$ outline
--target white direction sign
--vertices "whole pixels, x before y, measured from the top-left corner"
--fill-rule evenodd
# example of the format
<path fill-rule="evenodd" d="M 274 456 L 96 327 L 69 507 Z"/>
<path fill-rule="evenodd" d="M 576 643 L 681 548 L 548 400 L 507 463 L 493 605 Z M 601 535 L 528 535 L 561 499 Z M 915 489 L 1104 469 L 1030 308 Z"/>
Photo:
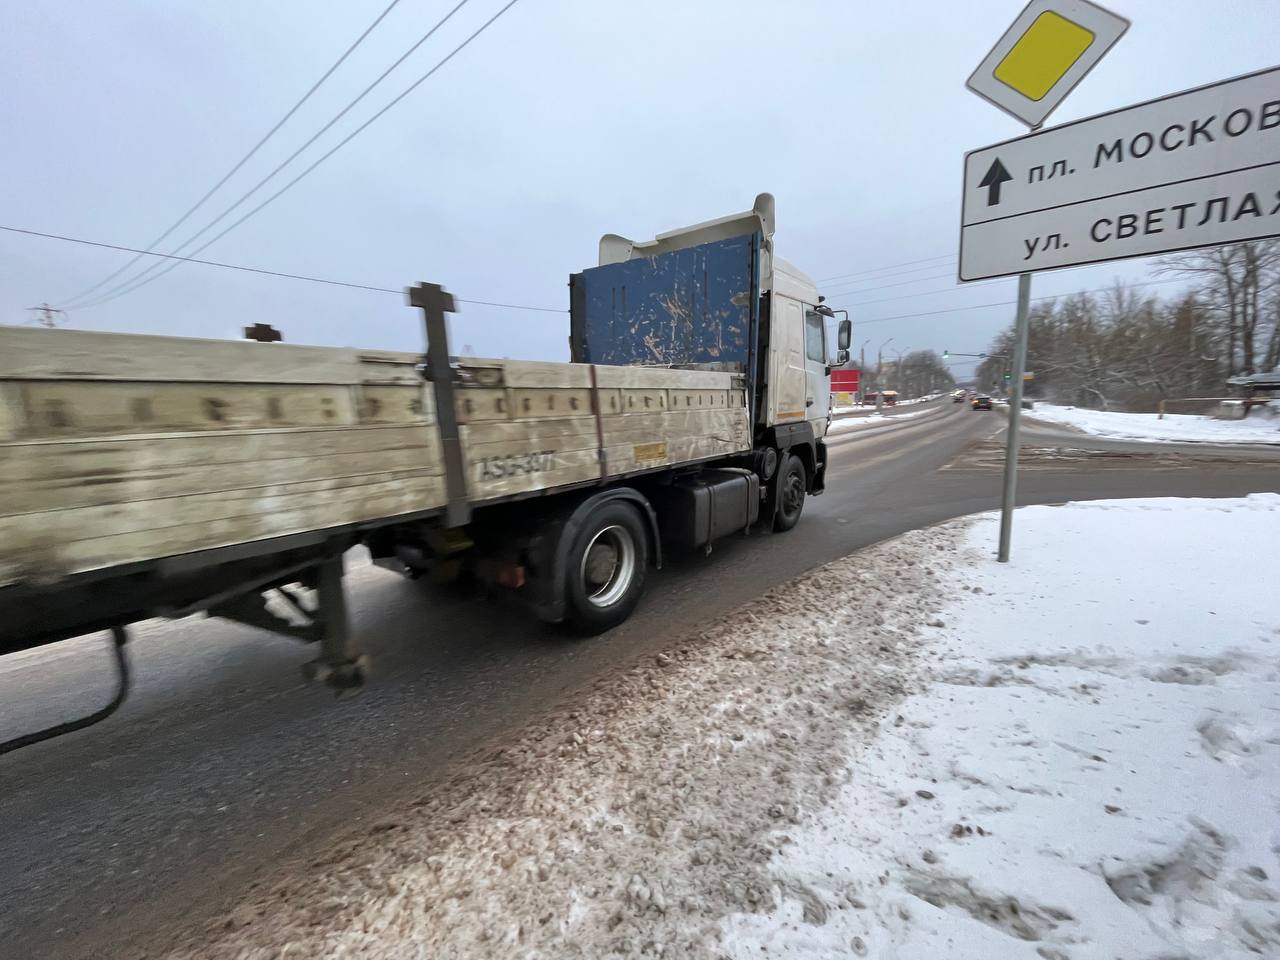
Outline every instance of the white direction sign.
<path fill-rule="evenodd" d="M 965 155 L 959 278 L 968 281 L 1280 235 L 1280 66 L 1067 124 L 971 152 Z"/>

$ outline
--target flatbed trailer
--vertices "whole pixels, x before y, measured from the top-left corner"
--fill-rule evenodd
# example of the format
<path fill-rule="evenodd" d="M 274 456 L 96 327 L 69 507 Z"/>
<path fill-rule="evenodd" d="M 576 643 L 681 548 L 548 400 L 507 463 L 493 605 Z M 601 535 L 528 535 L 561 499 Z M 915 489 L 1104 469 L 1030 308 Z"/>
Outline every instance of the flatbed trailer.
<path fill-rule="evenodd" d="M 601 266 L 574 276 L 571 290 L 574 363 L 451 357 L 445 330 L 454 299 L 438 285 L 411 287 L 408 301 L 423 312 L 425 354 L 18 327 L 0 328 L 0 654 L 110 628 L 120 649 L 126 625 L 144 618 L 206 612 L 321 645 L 310 672 L 339 687 L 361 683 L 366 665 L 342 596 L 343 553 L 362 543 L 378 562 L 416 576 L 450 577 L 464 571 L 493 587 L 514 592 L 542 618 L 597 632 L 624 620 L 641 597 L 646 568 L 660 564 L 664 547 L 708 548 L 713 540 L 766 519 L 778 530 L 795 526 L 806 493 L 822 492 L 826 398 L 814 401 L 813 324 L 821 299 L 801 275 L 772 260 L 772 198 L 763 194 L 752 211 L 637 244 L 610 235 L 601 242 Z"/>
<path fill-rule="evenodd" d="M 391 525 L 441 519 L 450 503 L 434 385 L 422 379 L 422 355 L 285 345 L 17 328 L 0 329 L 0 388 L 7 392 L 0 464 L 0 587 L 50 585 L 62 593 L 71 581 L 148 565 L 188 566 L 205 551 L 277 552 L 283 538 L 345 535 Z M 453 396 L 467 510 L 588 488 L 746 453 L 752 445 L 742 377 L 713 371 L 455 358 Z M 54 612 L 20 604 L 1 629 L 12 647 L 12 632 L 60 634 Z"/>

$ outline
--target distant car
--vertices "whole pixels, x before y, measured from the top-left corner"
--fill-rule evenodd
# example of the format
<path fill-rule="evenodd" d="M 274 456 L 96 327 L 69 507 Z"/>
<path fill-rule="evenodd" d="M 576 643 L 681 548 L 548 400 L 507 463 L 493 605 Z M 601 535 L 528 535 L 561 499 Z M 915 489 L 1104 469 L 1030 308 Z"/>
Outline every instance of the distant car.
<path fill-rule="evenodd" d="M 971 406 L 973 410 L 993 410 L 993 402 L 991 397 L 980 395 L 973 398 L 971 402 Z"/>
<path fill-rule="evenodd" d="M 963 403 L 965 399 L 965 393 L 963 390 L 959 390 L 952 393 L 952 403 Z"/>

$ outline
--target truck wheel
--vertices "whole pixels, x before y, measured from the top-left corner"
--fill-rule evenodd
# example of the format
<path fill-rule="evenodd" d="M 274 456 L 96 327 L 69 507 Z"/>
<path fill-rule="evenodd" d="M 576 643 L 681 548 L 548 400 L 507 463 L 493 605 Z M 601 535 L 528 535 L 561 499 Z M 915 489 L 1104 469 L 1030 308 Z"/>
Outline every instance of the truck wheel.
<path fill-rule="evenodd" d="M 778 481 L 778 501 L 774 521 L 774 531 L 784 532 L 793 528 L 799 520 L 804 506 L 807 482 L 807 475 L 803 461 L 793 455 L 788 454 L 784 460 Z"/>
<path fill-rule="evenodd" d="M 576 536 L 568 554 L 566 567 L 568 619 L 578 631 L 591 635 L 601 633 L 626 620 L 636 606 L 643 591 L 648 561 L 648 542 L 643 520 L 635 509 L 626 503 L 612 501 L 603 504 L 593 512 Z"/>

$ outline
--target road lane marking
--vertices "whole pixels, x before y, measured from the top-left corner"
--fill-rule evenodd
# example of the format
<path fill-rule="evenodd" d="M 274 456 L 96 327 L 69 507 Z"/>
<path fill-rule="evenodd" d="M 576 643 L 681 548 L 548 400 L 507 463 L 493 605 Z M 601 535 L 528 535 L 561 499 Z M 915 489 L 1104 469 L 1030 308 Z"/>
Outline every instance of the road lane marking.
<path fill-rule="evenodd" d="M 895 444 L 884 453 L 850 462 L 847 458 L 841 458 L 844 462 L 842 470 L 832 470 L 835 460 L 829 461 L 829 468 L 835 476 L 857 469 L 869 468 L 898 458 L 906 454 L 936 442 L 937 438 L 934 431 L 924 431 L 920 436 Z"/>

